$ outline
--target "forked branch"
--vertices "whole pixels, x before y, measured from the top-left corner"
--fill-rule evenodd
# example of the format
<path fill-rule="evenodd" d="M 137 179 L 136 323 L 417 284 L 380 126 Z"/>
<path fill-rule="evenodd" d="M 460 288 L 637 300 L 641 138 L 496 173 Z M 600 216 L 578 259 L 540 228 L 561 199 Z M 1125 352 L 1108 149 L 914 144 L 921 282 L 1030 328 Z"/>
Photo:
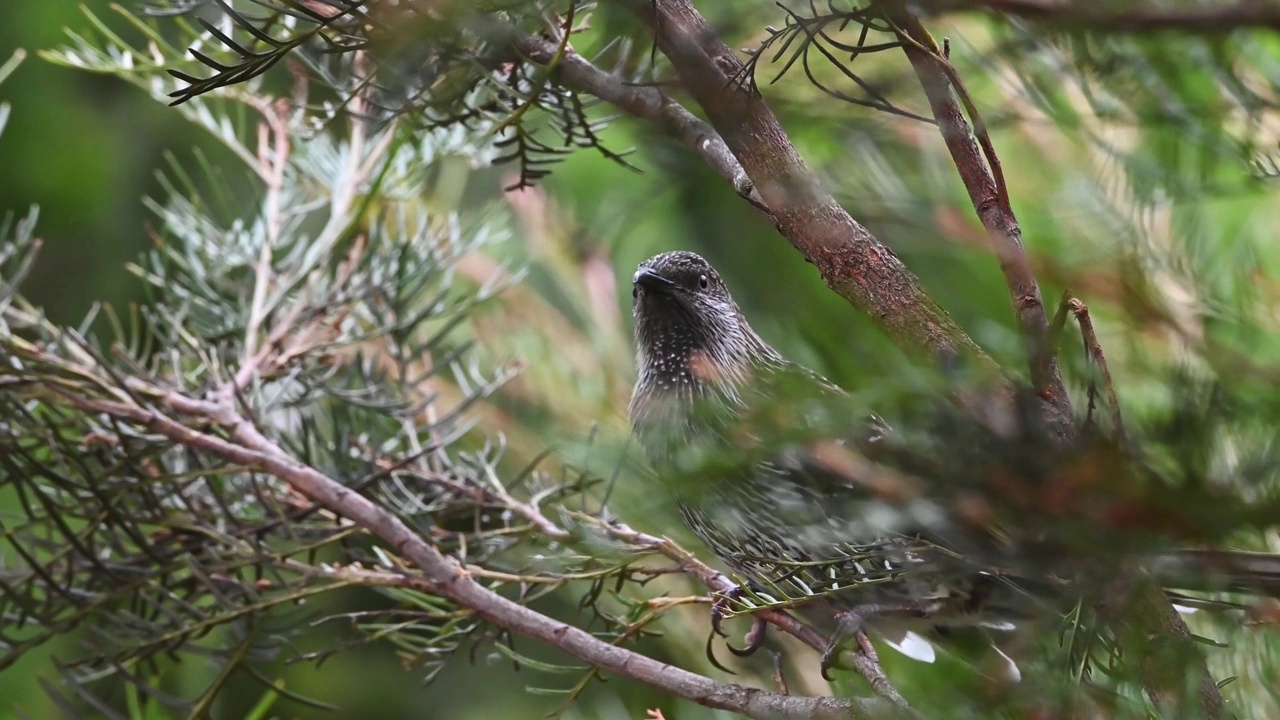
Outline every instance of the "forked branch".
<path fill-rule="evenodd" d="M 901 39 L 903 49 L 928 100 L 933 116 L 975 210 L 986 231 L 1004 276 L 1017 322 L 1024 340 L 1033 389 L 1052 412 L 1046 414 L 1047 426 L 1062 438 L 1072 435 L 1072 410 L 1055 352 L 1045 352 L 1050 333 L 1040 289 L 1022 241 L 1021 230 L 1013 210 L 999 159 L 979 113 L 954 67 L 916 17 L 906 10 L 892 10 L 887 15 Z"/>
<path fill-rule="evenodd" d="M 779 232 L 818 268 L 825 282 L 833 291 L 870 315 L 903 347 L 923 351 L 949 364 L 963 356 L 994 370 L 994 364 L 937 304 L 895 254 L 855 220 L 841 207 L 807 166 L 770 108 L 750 84 L 737 81 L 743 76 L 743 64 L 688 0 L 611 0 L 639 17 L 648 27 L 656 45 L 671 62 L 685 90 L 692 96 L 752 181 Z"/>
<path fill-rule="evenodd" d="M 733 153 L 713 128 L 655 87 L 628 84 L 614 75 L 598 68 L 567 45 L 558 53 L 559 46 L 551 40 L 510 30 L 510 40 L 515 50 L 533 62 L 550 68 L 559 82 L 572 89 L 601 99 L 631 115 L 650 122 L 685 145 L 698 155 L 745 199 L 762 212 L 769 213 L 758 192 Z"/>

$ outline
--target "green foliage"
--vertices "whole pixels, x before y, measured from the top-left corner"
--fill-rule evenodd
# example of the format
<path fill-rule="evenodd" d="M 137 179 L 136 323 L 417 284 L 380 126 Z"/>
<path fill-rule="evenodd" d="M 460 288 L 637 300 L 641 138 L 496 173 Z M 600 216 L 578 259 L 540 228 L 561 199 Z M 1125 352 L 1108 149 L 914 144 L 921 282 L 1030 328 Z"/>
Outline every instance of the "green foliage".
<path fill-rule="evenodd" d="M 64 399 L 160 406 L 168 393 L 199 400 L 232 382 L 238 404 L 290 453 L 372 497 L 485 575 L 487 585 L 697 670 L 710 667 L 702 657 L 705 607 L 685 584 L 644 584 L 673 570 L 644 544 L 613 538 L 598 517 L 602 501 L 643 530 L 684 538 L 673 513 L 622 455 L 627 449 L 623 417 L 630 376 L 624 282 L 636 260 L 662 248 L 696 248 L 723 270 L 756 327 L 788 353 L 856 392 L 829 424 L 846 428 L 874 408 L 902 433 L 894 461 L 959 496 L 982 487 L 993 464 L 1051 476 L 1052 459 L 1007 439 L 938 432 L 937 377 L 912 368 L 864 318 L 852 317 L 728 191 L 635 123 L 606 128 L 607 112 L 505 46 L 510 34 L 573 26 L 572 47 L 630 81 L 666 76 L 611 18 L 587 3 L 448 4 L 448 14 L 379 15 L 379 2 L 170 3 L 158 19 L 88 13 L 87 28 L 44 59 L 127 81 L 174 109 L 229 157 L 168 158 L 152 212 L 151 248 L 130 270 L 150 295 L 143 308 L 100 307 L 78 328 L 50 322 L 18 290 L 36 258 L 35 211 L 5 223 L 0 275 L 0 477 L 6 509 L 0 574 L 6 666 L 63 632 L 82 630 L 86 645 L 59 651 L 61 681 L 49 683 L 68 713 L 174 718 L 219 709 L 218 690 L 243 692 L 246 717 L 305 712 L 303 704 L 351 697 L 346 687 L 308 700 L 283 681 L 282 661 L 327 661 L 371 642 L 390 646 L 417 677 L 434 677 L 460 649 L 485 647 L 492 674 L 511 664 L 533 671 L 504 681 L 553 696 L 528 714 L 635 717 L 662 700 L 595 683 L 598 672 L 531 649 L 420 589 L 379 585 L 402 560 L 360 531 L 304 504 L 270 476 L 231 465 Z M 1182 540 L 1274 549 L 1276 288 L 1274 173 L 1275 45 L 1266 36 L 1131 36 L 1052 30 L 999 16 L 937 20 L 1000 151 L 1027 242 L 1049 299 L 1067 287 L 1090 303 L 1103 337 L 1131 433 L 1127 447 L 1099 439 L 1095 464 L 1052 479 L 1095 483 L 1079 503 L 1132 500 L 1140 519 L 1177 525 L 1106 534 L 1043 497 L 993 503 L 1006 525 L 1053 528 L 1084 559 L 1132 542 L 1163 548 Z M 779 29 L 758 35 L 761 6 L 705 7 L 736 45 L 751 48 L 760 85 L 816 168 L 983 344 L 1018 375 L 1023 353 L 993 259 L 931 126 L 847 106 L 849 98 L 908 116 L 928 114 L 886 25 L 864 6 L 768 10 Z M 1011 703 L 1046 697 L 1138 714 L 1148 711 L 1115 646 L 1083 603 L 1032 649 Z M 1208 657 L 1242 715 L 1274 715 L 1275 644 L 1233 615 L 1200 614 L 1193 628 L 1229 643 Z M 989 667 L 960 649 L 930 669 L 881 653 L 899 687 L 937 717 L 986 716 Z M 1072 350 L 1064 355 L 1078 407 L 1086 407 L 1093 370 Z M 805 655 L 787 668 L 805 691 L 822 692 Z M 474 169 L 505 160 L 515 175 L 465 184 Z M 713 471 L 729 473 L 757 456 L 711 457 Z M 537 182 L 543 187 L 493 202 L 496 187 Z M 617 172 L 624 146 L 646 150 L 625 160 L 647 174 Z M 226 439 L 231 429 L 193 421 L 192 430 Z M 732 667 L 768 685 L 764 664 Z M 260 373 L 242 384 L 236 374 L 250 362 Z M 784 427 L 770 441 L 803 442 Z M 566 534 L 548 538 L 539 517 Z M 177 671 L 168 657 L 195 659 Z"/>
<path fill-rule="evenodd" d="M 75 329 L 53 324 L 17 291 L 36 254 L 35 214 L 5 228 L 0 315 L 1 489 L 17 508 L 2 528 L 11 551 L 0 575 L 0 610 L 7 619 L 1 663 L 8 668 L 53 639 L 78 630 L 84 644 L 59 664 L 59 680 L 45 685 L 65 712 L 137 717 L 202 717 L 237 692 L 265 693 L 247 716 L 264 715 L 280 697 L 299 707 L 328 707 L 327 698 L 300 695 L 275 674 L 292 662 L 322 662 L 374 642 L 394 648 L 402 664 L 430 681 L 460 649 L 488 646 L 531 671 L 574 674 L 561 714 L 592 685 L 595 669 L 560 666 L 516 650 L 512 640 L 466 610 L 391 579 L 404 562 L 361 530 L 299 498 L 277 479 L 129 423 L 102 409 L 125 405 L 161 417 L 180 399 L 179 420 L 212 443 L 235 441 L 235 426 L 193 417 L 221 397 L 250 412 L 255 424 L 296 458 L 378 501 L 521 603 L 535 603 L 571 583 L 578 584 L 602 634 L 629 643 L 644 640 L 667 608 L 619 591 L 672 570 L 639 561 L 654 550 L 650 541 L 621 541 L 602 534 L 599 507 L 583 494 L 598 481 L 571 471 L 555 479 L 533 461 L 512 471 L 504 438 L 471 429 L 513 368 L 479 359 L 471 349 L 486 308 L 520 277 L 484 259 L 506 242 L 505 218 L 491 207 L 450 206 L 461 194 L 446 186 L 435 196 L 420 193 L 450 163 L 486 164 L 497 154 L 489 121 L 463 134 L 449 127 L 421 132 L 398 122 L 375 124 L 358 119 L 363 94 L 348 101 L 358 118 L 318 125 L 313 114 L 277 104 L 258 87 L 243 85 L 182 104 L 185 117 L 228 150 L 241 166 L 171 163 L 159 179 L 166 196 L 147 203 L 155 218 L 154 248 L 129 270 L 149 289 L 149 303 L 122 317 L 114 307 L 97 308 Z M 185 62 L 153 26 L 127 15 L 146 41 L 135 48 L 92 15 L 98 35 L 46 56 L 56 62 L 122 77 L 163 99 L 174 83 L 162 71 Z M 197 662 L 186 694 L 171 692 L 172 659 Z M 554 504 L 558 528 L 549 538 L 541 503 Z M 356 588 L 370 588 L 383 599 L 348 600 Z M 344 626 L 351 630 L 316 638 L 309 630 Z M 119 688 L 127 688 L 123 709 L 114 707 Z M 91 332 L 101 316 L 107 333 Z"/>
<path fill-rule="evenodd" d="M 596 148 L 606 158 L 628 167 L 623 154 L 609 149 L 598 135 L 604 124 L 589 111 L 599 101 L 561 88 L 549 72 L 530 62 L 511 47 L 512 38 L 537 32 L 545 17 L 559 12 L 554 2 L 469 3 L 424 11 L 387 9 L 365 0 L 218 2 L 179 0 L 152 8 L 152 14 L 175 17 L 189 51 L 203 70 L 162 69 L 179 82 L 164 93 L 176 106 L 245 83 L 259 84 L 264 74 L 286 58 L 302 65 L 333 94 L 317 107 L 316 122 L 329 123 L 360 92 L 366 115 L 382 121 L 405 114 L 427 128 L 462 127 L 474 130 L 494 125 L 503 136 L 494 146 L 502 153 L 498 160 L 517 163 L 520 175 L 515 187 L 525 187 L 546 176 L 550 166 L 578 147 Z M 593 3 L 570 2 L 561 19 L 565 28 L 575 28 L 575 18 L 590 13 Z M 216 4 L 222 21 L 213 23 L 200 13 L 208 5 Z M 153 31 L 143 31 L 167 52 L 171 48 Z M 80 41 L 76 51 L 92 55 L 97 49 Z M 613 55 L 626 62 L 626 46 L 613 48 Z"/>

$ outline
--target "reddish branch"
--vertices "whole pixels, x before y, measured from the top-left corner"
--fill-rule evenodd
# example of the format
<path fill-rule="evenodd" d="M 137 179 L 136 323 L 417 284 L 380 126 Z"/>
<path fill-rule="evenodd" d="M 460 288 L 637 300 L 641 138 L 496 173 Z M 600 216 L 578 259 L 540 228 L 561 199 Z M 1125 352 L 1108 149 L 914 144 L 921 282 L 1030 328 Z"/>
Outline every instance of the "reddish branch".
<path fill-rule="evenodd" d="M 1070 435 L 1073 421 L 1071 407 L 1055 352 L 1049 345 L 1049 325 L 1039 287 L 1023 244 L 1020 227 L 1013 211 L 999 161 L 981 118 L 956 72 L 917 19 L 905 10 L 889 14 L 902 40 L 904 50 L 927 98 L 933 115 L 976 212 L 986 231 L 1005 278 L 1016 318 L 1027 348 L 1032 384 L 1038 396 L 1054 410 L 1047 419 L 1060 436 Z M 966 110 L 973 123 L 973 133 L 966 117 Z"/>
<path fill-rule="evenodd" d="M 873 317 L 901 346 L 927 351 L 949 362 L 959 356 L 976 358 L 991 367 L 989 359 L 934 301 L 900 260 L 855 220 L 836 202 L 801 158 L 775 116 L 751 84 L 740 82 L 743 65 L 729 47 L 716 35 L 688 0 L 614 0 L 648 25 L 659 48 L 674 66 L 682 85 L 704 111 L 711 124 L 741 164 L 764 203 L 777 229 L 819 270 L 825 282 L 836 293 Z"/>
<path fill-rule="evenodd" d="M 1073 421 L 1071 407 L 1056 358 L 1056 343 L 1052 342 L 1060 331 L 1063 312 L 1050 325 L 1034 275 L 1022 244 L 1020 229 L 1014 216 L 995 152 L 978 113 L 953 67 L 915 16 L 904 10 L 893 10 L 889 15 L 903 41 L 903 48 L 925 92 L 944 139 L 998 257 L 1029 352 L 1033 384 L 1040 397 L 1058 411 L 1047 419 L 1063 436 L 1072 433 Z M 1197 705 L 1205 718 L 1226 717 L 1222 696 L 1190 639 L 1188 630 L 1160 589 L 1148 581 L 1116 589 L 1130 606 L 1142 605 L 1143 612 L 1110 613 L 1112 624 L 1135 628 L 1126 646 L 1139 648 L 1138 672 L 1155 705 L 1165 711 L 1176 709 L 1172 692 L 1186 667 L 1193 668 L 1198 676 L 1199 697 Z M 1123 437 L 1123 426 L 1113 382 L 1085 305 L 1074 298 L 1068 304 L 1080 325 L 1088 356 L 1100 369 L 1112 411 L 1115 433 Z M 976 140 L 957 101 L 957 94 L 971 117 L 977 134 Z"/>
<path fill-rule="evenodd" d="M 1154 1 L 1144 8 L 1141 4 L 1125 3 L 1110 4 L 1093 0 L 925 0 L 918 6 L 933 11 L 983 9 L 1003 14 L 1016 16 L 1043 23 L 1060 29 L 1069 27 L 1128 32 L 1175 30 L 1197 33 L 1223 33 L 1241 29 L 1258 28 L 1280 29 L 1280 4 L 1274 0 L 1240 0 L 1228 3 L 1205 3 L 1199 6 L 1181 7 L 1162 7 Z"/>

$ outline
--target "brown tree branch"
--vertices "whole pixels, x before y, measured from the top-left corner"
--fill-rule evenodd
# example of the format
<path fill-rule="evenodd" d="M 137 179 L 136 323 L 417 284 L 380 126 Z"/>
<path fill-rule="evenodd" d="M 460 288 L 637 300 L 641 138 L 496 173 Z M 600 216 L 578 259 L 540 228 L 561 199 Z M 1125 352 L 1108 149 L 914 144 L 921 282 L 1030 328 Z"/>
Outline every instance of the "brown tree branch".
<path fill-rule="evenodd" d="M 745 199 L 762 212 L 769 214 L 768 209 L 735 156 L 715 130 L 680 104 L 655 87 L 626 84 L 619 78 L 598 68 L 568 46 L 561 53 L 559 43 L 545 38 L 519 33 L 511 29 L 509 40 L 517 51 L 531 61 L 551 68 L 557 80 L 569 88 L 601 99 L 631 115 L 648 121 L 695 152 Z"/>
<path fill-rule="evenodd" d="M 1073 424 L 1072 410 L 1055 352 L 1048 347 L 1049 325 L 1038 284 L 1022 241 L 1021 230 L 1012 208 L 1000 164 L 982 119 L 954 68 L 916 17 L 906 10 L 892 10 L 887 14 L 897 30 L 907 56 L 930 105 L 932 113 L 975 210 L 986 231 L 1004 276 L 1017 321 L 1026 345 L 1032 384 L 1037 394 L 1053 411 L 1047 421 L 1060 437 L 1070 436 Z M 974 123 L 972 133 L 964 111 Z"/>
<path fill-rule="evenodd" d="M 514 602 L 478 584 L 458 561 L 446 556 L 415 533 L 394 514 L 333 479 L 292 457 L 238 413 L 233 402 L 195 399 L 178 393 L 151 388 L 151 396 L 169 410 L 211 421 L 228 433 L 230 439 L 193 429 L 161 411 L 128 401 L 89 398 L 48 387 L 49 398 L 88 412 L 102 413 L 147 429 L 183 446 L 206 452 L 236 466 L 272 474 L 311 501 L 351 521 L 388 543 L 422 572 L 420 589 L 444 597 L 506 630 L 540 640 L 594 666 L 630 678 L 709 707 L 723 709 L 761 720 L 810 720 L 891 717 L 903 710 L 883 700 L 869 699 L 788 696 L 733 684 L 721 683 L 603 641 L 586 632 Z"/>
<path fill-rule="evenodd" d="M 685 90 L 693 97 L 746 172 L 779 230 L 819 271 L 829 288 L 875 319 L 902 347 L 922 350 L 949 363 L 959 357 L 973 358 L 994 371 L 994 364 L 929 295 L 899 259 L 847 213 L 824 188 L 799 155 L 770 109 L 751 85 L 740 82 L 744 66 L 688 0 L 612 0 L 638 16 L 649 28 L 658 47 L 673 65 Z"/>
<path fill-rule="evenodd" d="M 1122 647 L 1139 650 L 1134 664 L 1145 691 L 1161 717 L 1194 717 L 1209 720 L 1224 720 L 1231 717 L 1220 689 L 1210 673 L 1190 631 L 1164 591 L 1145 572 L 1125 573 L 1105 589 L 1103 602 L 1098 604 L 1100 615 L 1115 629 Z M 1194 699 L 1188 697 L 1188 690 L 1194 690 Z"/>
<path fill-rule="evenodd" d="M 252 423 L 234 411 L 240 380 L 257 372 L 264 357 L 260 354 L 249 359 L 235 374 L 235 379 L 216 392 L 213 401 L 197 400 L 159 388 L 134 378 L 127 378 L 124 383 L 130 390 L 160 402 L 185 415 L 208 418 L 225 426 L 242 424 L 257 433 Z M 621 524 L 605 524 L 590 516 L 581 516 L 581 520 L 592 523 L 616 538 L 675 560 L 681 572 L 699 580 L 714 592 L 727 593 L 737 588 L 731 580 L 670 540 L 642 533 Z M 496 477 L 492 478 L 491 488 L 468 489 L 443 476 L 431 476 L 431 481 L 445 485 L 480 502 L 490 499 L 500 502 L 526 519 L 545 536 L 561 540 L 568 539 L 569 533 L 546 517 L 535 502 L 523 503 L 508 494 Z M 898 707 L 908 708 L 908 704 L 884 672 L 873 649 L 862 634 L 863 652 L 841 652 L 840 661 L 845 667 L 851 667 L 866 679 L 874 691 Z M 826 637 L 782 610 L 765 610 L 753 613 L 753 617 L 777 627 L 818 651 L 825 651 L 827 644 Z"/>
<path fill-rule="evenodd" d="M 979 9 L 1023 18 L 1058 28 L 1085 28 L 1126 32 L 1141 32 L 1161 30 L 1175 30 L 1201 34 L 1217 34 L 1252 28 L 1280 30 L 1280 4 L 1274 0 L 1239 0 L 1229 3 L 1207 3 L 1190 7 L 1162 7 L 1154 2 L 1145 7 L 1128 3 L 1111 4 L 1089 0 L 924 0 L 918 5 L 933 12 Z"/>
<path fill-rule="evenodd" d="M 605 522 L 594 516 L 579 513 L 575 515 L 582 523 L 592 525 L 614 538 L 630 544 L 641 550 L 662 555 L 674 561 L 680 572 L 699 581 L 714 593 L 728 594 L 738 587 L 729 577 L 711 567 L 673 541 L 638 531 L 625 524 Z M 523 517 L 547 537 L 564 540 L 571 535 L 546 517 L 535 503 L 523 503 L 506 492 L 494 477 L 493 488 L 469 488 L 442 476 L 432 476 L 430 480 L 444 485 L 456 492 L 471 496 L 477 502 L 496 500 Z M 861 652 L 843 651 L 840 657 L 841 666 L 852 668 L 866 679 L 876 693 L 898 706 L 905 708 L 909 705 L 884 672 L 873 647 L 867 642 L 864 634 L 859 635 L 864 644 Z M 752 618 L 774 626 L 820 652 L 825 651 L 828 640 L 814 629 L 782 610 L 762 610 L 751 613 Z M 474 574 L 494 575 L 481 570 L 470 570 Z"/>

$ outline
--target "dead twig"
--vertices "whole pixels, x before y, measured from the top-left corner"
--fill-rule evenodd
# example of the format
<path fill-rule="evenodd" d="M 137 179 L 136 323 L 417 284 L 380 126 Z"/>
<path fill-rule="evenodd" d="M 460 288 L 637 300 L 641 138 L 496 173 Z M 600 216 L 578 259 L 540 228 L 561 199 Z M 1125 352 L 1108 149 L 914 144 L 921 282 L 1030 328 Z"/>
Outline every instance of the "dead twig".
<path fill-rule="evenodd" d="M 767 215 L 771 212 L 732 151 L 712 127 L 656 87 L 632 84 L 598 68 L 567 45 L 558 53 L 558 42 L 544 38 L 513 32 L 510 42 L 520 53 L 536 63 L 548 66 L 565 86 L 604 100 L 631 115 L 650 122 L 685 145 L 700 157 L 754 207 Z"/>
<path fill-rule="evenodd" d="M 1098 339 L 1086 305 L 1080 300 L 1073 298 L 1069 301 L 1070 310 L 1080 326 L 1086 358 L 1096 366 L 1101 376 L 1108 403 L 1111 409 L 1113 429 L 1118 440 L 1123 441 L 1125 434 L 1118 397 L 1115 388 L 1114 382 Z M 1089 419 L 1094 407 L 1093 395 L 1097 392 L 1092 382 L 1090 388 Z"/>

